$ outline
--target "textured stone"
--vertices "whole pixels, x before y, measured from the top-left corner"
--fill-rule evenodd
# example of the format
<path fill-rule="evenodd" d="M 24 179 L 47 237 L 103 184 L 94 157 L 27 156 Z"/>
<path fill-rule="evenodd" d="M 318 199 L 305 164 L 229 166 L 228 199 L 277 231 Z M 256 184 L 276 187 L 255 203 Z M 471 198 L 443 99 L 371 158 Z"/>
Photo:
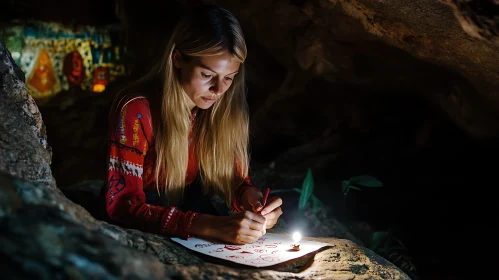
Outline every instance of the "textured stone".
<path fill-rule="evenodd" d="M 45 127 L 37 105 L 34 100 L 29 94 L 25 84 L 25 75 L 19 67 L 14 61 L 10 53 L 1 39 L 0 41 L 0 57 L 3 61 L 0 61 L 0 96 L 4 96 L 12 102 L 9 106 L 14 106 L 20 113 L 22 119 L 30 128 L 39 140 L 40 144 L 50 152 L 50 147 L 47 144 L 47 139 Z M 50 154 L 49 152 L 47 160 L 50 162 Z M 5 118 L 10 115 L 1 115 Z"/>
<path fill-rule="evenodd" d="M 464 30 L 452 7 L 440 1 L 426 0 L 421 1 L 403 0 L 368 0 L 272 1 L 262 0 L 241 2 L 221 0 L 207 1 L 230 9 L 241 22 L 249 39 L 257 41 L 282 65 L 289 71 L 280 88 L 268 93 L 267 99 L 252 118 L 252 129 L 259 137 L 258 126 L 265 123 L 273 112 L 279 111 L 283 100 L 312 92 L 304 86 L 316 76 L 332 84 L 319 90 L 342 94 L 341 83 L 350 84 L 350 94 L 359 94 L 359 90 L 376 94 L 389 91 L 404 95 L 415 93 L 440 107 L 463 130 L 475 137 L 494 137 L 499 135 L 499 128 L 494 124 L 499 115 L 499 45 L 489 40 L 477 39 Z M 497 23 L 493 13 L 472 4 L 479 2 L 488 2 L 490 7 L 498 7 L 491 1 L 445 1 L 458 3 L 460 14 L 466 14 L 466 18 L 476 19 L 473 24 L 482 27 L 484 37 L 491 38 L 496 31 Z"/>
<path fill-rule="evenodd" d="M 48 150 L 40 143 L 39 138 L 33 131 L 34 127 L 29 125 L 25 120 L 24 115 L 25 111 L 20 111 L 21 107 L 16 105 L 13 101 L 6 96 L 0 93 L 0 117 L 2 121 L 0 124 L 0 170 L 27 180 L 39 181 L 51 185 L 55 184 L 50 167 L 50 155 Z"/>
<path fill-rule="evenodd" d="M 455 10 L 455 14 L 464 30 L 470 35 L 476 38 L 489 41 L 496 44 L 499 44 L 499 2 L 494 0 L 441 0 L 442 2 L 450 4 Z"/>
<path fill-rule="evenodd" d="M 131 229 L 124 229 L 93 218 L 86 210 L 70 201 L 61 194 L 42 184 L 28 182 L 5 174 L 0 174 L 0 197 L 13 190 L 17 195 L 15 202 L 2 206 L 11 214 L 0 216 L 0 251 L 5 258 L 4 262 L 9 264 L 6 271 L 22 278 L 30 276 L 45 279 L 76 276 L 86 278 L 110 279 L 128 277 L 135 277 L 139 279 L 165 279 L 164 275 L 172 278 L 181 276 L 187 279 L 211 279 L 219 277 L 225 279 L 338 279 L 344 277 L 348 279 L 410 279 L 392 264 L 371 251 L 345 239 L 325 238 L 305 238 L 332 245 L 314 254 L 265 269 L 253 269 L 230 263 L 222 263 L 217 259 L 206 260 L 204 256 L 195 254 L 164 237 Z M 21 200 L 23 207 L 18 207 Z"/>
<path fill-rule="evenodd" d="M 2 121 L 0 124 L 0 171 L 28 180 L 37 181 L 51 186 L 55 189 L 55 181 L 52 175 L 50 167 L 51 157 L 51 150 L 47 143 L 45 128 L 41 115 L 36 104 L 33 99 L 28 93 L 24 81 L 24 74 L 14 62 L 9 52 L 2 41 L 0 41 L 0 115 Z"/>

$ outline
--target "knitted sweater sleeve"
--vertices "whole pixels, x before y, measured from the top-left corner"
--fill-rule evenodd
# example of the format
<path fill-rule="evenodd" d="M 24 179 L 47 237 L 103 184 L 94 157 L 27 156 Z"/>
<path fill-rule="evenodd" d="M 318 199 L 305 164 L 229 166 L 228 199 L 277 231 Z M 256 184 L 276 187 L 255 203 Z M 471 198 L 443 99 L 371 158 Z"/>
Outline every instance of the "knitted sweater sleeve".
<path fill-rule="evenodd" d="M 124 105 L 119 113 L 110 122 L 110 131 L 108 157 L 107 186 L 105 193 L 106 212 L 109 218 L 116 223 L 127 227 L 158 234 L 186 239 L 190 238 L 188 231 L 193 219 L 199 214 L 191 211 L 184 213 L 176 207 L 162 207 L 146 203 L 146 198 L 143 188 L 143 171 L 144 159 L 151 144 L 152 134 L 151 116 L 148 101 L 144 98 L 137 98 Z"/>

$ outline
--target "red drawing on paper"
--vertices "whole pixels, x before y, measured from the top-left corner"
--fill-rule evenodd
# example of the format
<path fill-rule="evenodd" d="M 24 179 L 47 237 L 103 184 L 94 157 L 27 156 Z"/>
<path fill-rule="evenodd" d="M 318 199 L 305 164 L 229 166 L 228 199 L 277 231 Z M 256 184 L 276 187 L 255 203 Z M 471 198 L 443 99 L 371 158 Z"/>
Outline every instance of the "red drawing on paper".
<path fill-rule="evenodd" d="M 225 246 L 224 248 L 228 250 L 234 251 L 236 250 L 240 250 L 241 248 L 241 247 L 230 245 L 225 245 Z"/>
<path fill-rule="evenodd" d="M 207 241 L 195 238 L 184 240 L 177 238 L 171 238 L 176 242 L 186 247 L 207 255 L 227 261 L 258 267 L 268 267 L 289 260 L 297 258 L 314 251 L 319 248 L 327 246 L 325 243 L 303 242 L 301 250 L 297 252 L 289 250 L 289 245 L 293 242 L 289 238 L 274 234 L 268 233 L 264 237 L 259 239 L 258 242 L 264 242 L 261 244 L 256 243 L 243 245 L 235 244 L 225 244 L 211 243 Z"/>
<path fill-rule="evenodd" d="M 224 248 L 220 247 L 221 248 L 217 248 L 216 250 L 208 252 L 211 253 L 218 252 L 216 253 L 224 252 Z"/>
<path fill-rule="evenodd" d="M 264 237 L 260 237 L 257 241 L 254 242 L 258 244 L 262 244 L 269 238 Z"/>

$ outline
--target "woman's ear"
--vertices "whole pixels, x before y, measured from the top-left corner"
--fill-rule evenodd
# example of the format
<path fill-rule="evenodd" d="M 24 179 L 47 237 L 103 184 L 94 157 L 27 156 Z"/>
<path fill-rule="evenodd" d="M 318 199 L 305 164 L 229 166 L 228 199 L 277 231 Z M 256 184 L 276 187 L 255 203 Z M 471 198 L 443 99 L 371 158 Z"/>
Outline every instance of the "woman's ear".
<path fill-rule="evenodd" d="M 172 54 L 172 59 L 173 63 L 176 68 L 180 68 L 181 67 L 182 55 L 179 50 L 175 49 Z"/>

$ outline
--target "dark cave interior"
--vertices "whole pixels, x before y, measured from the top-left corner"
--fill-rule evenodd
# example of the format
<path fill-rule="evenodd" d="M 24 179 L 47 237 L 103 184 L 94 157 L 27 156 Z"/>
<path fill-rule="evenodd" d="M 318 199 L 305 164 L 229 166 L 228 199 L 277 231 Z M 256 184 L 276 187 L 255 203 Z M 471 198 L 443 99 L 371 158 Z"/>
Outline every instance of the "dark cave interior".
<path fill-rule="evenodd" d="M 354 54 L 353 68 L 358 81 L 349 80 L 338 73 L 333 81 L 314 76 L 308 71 L 290 71 L 288 65 L 284 65 L 252 34 L 248 33 L 247 42 L 250 55 L 247 62 L 248 100 L 251 116 L 251 165 L 257 187 L 276 189 L 299 188 L 308 168 L 312 170 L 315 181 L 315 195 L 330 209 L 329 213 L 349 227 L 353 234 L 367 242 L 360 227 L 366 223 L 370 231 L 390 232 L 404 245 L 403 254 L 416 267 L 418 279 L 459 279 L 465 269 L 485 269 L 499 260 L 493 248 L 495 241 L 493 232 L 497 203 L 493 193 L 497 171 L 495 160 L 499 155 L 497 136 L 478 137 L 463 129 L 440 109 L 437 95 L 451 95 L 455 85 L 471 89 L 466 93 L 473 97 L 473 89 L 459 73 L 417 58 L 400 49 L 378 41 L 360 39 L 355 42 L 345 42 L 342 46 Z M 198 1 L 171 1 L 163 6 L 155 2 L 99 1 L 19 1 L 9 0 L 0 11 L 0 17 L 6 23 L 16 20 L 33 20 L 62 23 L 67 25 L 120 26 L 121 43 L 127 46 L 127 76 L 118 78 L 99 94 L 83 91 L 63 90 L 51 99 L 39 105 L 48 132 L 48 142 L 53 151 L 52 170 L 58 185 L 70 185 L 86 180 L 101 180 L 105 169 L 105 137 L 107 128 L 106 115 L 115 90 L 135 76 L 146 70 L 163 46 L 180 10 Z M 347 196 L 342 193 L 341 182 L 358 175 L 371 175 L 383 183 L 383 187 L 350 192 Z M 269 102 L 269 96 L 284 90 L 288 79 L 297 80 L 293 94 Z M 283 195 L 285 217 L 292 217 L 298 199 L 296 195 Z M 261 113 L 266 104 L 271 104 L 272 108 Z M 117 11 L 118 3 L 123 5 L 121 15 Z M 310 232 L 309 235 L 321 236 L 321 232 Z M 499 125 L 499 117 L 493 125 Z"/>

